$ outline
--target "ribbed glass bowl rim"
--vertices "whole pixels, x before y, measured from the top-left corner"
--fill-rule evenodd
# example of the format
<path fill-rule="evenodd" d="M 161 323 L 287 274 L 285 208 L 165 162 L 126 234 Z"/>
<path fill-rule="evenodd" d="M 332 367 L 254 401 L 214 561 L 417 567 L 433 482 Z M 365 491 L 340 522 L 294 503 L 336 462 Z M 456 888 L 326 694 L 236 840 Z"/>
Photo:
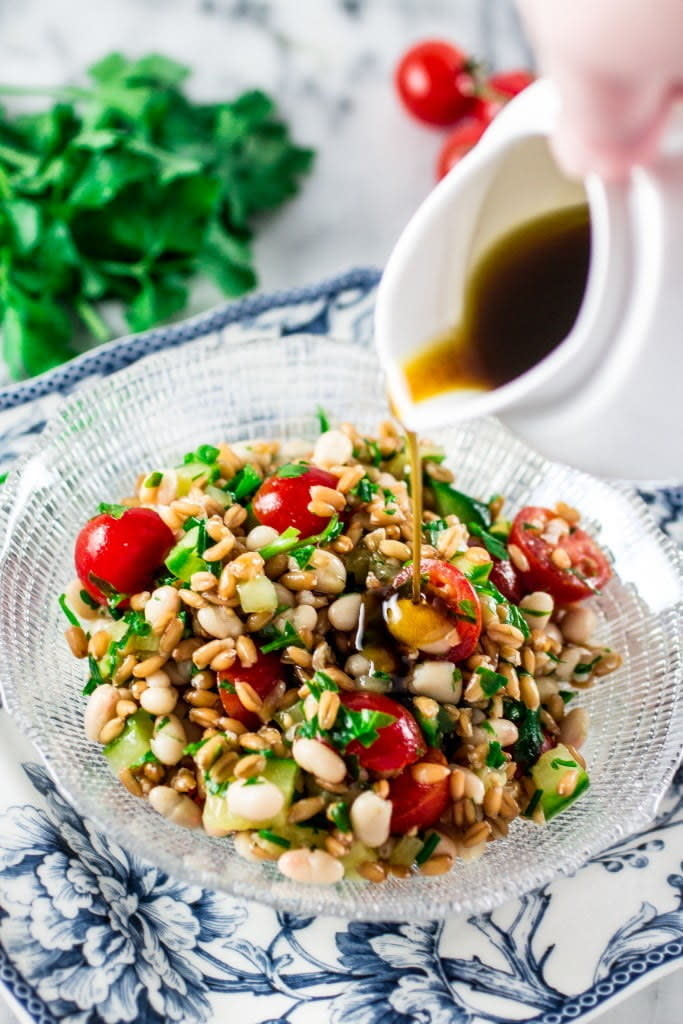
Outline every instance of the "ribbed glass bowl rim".
<path fill-rule="evenodd" d="M 298 913 L 339 915 L 348 920 L 371 921 L 409 919 L 430 920 L 460 913 L 483 913 L 578 869 L 592 857 L 651 822 L 683 753 L 683 676 L 672 713 L 669 744 L 659 774 L 660 784 L 653 790 L 647 803 L 576 851 L 568 850 L 545 867 L 535 867 L 533 880 L 524 872 L 501 881 L 500 889 L 473 899 L 440 900 L 438 907 L 428 900 L 424 906 L 417 891 L 413 900 L 406 899 L 402 915 L 388 914 L 379 886 L 364 885 L 363 896 L 353 907 L 336 899 L 333 891 L 299 884 L 296 896 L 269 891 L 265 875 L 263 887 L 255 891 L 253 881 L 227 880 L 217 872 L 204 870 L 156 847 L 153 851 L 129 832 L 119 819 L 104 814 L 94 799 L 72 791 L 43 752 L 41 730 L 14 700 L 15 692 L 13 683 L 4 672 L 0 678 L 0 690 L 5 708 L 35 746 L 60 791 L 76 810 L 106 832 L 117 831 L 113 838 L 129 852 L 166 872 L 171 878 L 245 899 L 252 899 L 277 909 Z M 12 531 L 12 509 L 21 487 L 23 469 L 61 433 L 63 414 L 77 405 L 82 411 L 84 401 L 94 402 L 114 376 L 121 386 L 138 378 L 148 365 L 177 359 L 179 348 L 149 354 L 126 368 L 76 387 L 50 415 L 42 432 L 13 466 L 0 493 L 0 566 L 3 562 Z M 596 481 L 615 492 L 624 503 L 628 504 L 659 544 L 683 588 L 683 551 L 660 529 L 646 504 L 628 483 L 605 481 L 562 464 L 562 469 L 588 481 Z M 281 338 L 255 330 L 252 337 L 229 340 L 231 350 L 257 342 L 285 345 L 288 338 L 306 337 L 305 331 Z M 336 339 L 325 335 L 309 335 L 317 342 L 338 346 L 368 349 L 354 341 Z M 683 604 L 677 603 L 679 629 L 670 641 L 680 660 L 683 632 Z M 180 349 L 205 347 L 215 351 L 215 338 L 200 337 L 183 344 Z M 544 466 L 559 466 L 515 438 L 515 442 Z M 11 662 L 12 650 L 0 625 L 0 655 Z M 496 423 L 503 437 L 510 434 L 501 424 L 491 418 L 483 422 Z"/>

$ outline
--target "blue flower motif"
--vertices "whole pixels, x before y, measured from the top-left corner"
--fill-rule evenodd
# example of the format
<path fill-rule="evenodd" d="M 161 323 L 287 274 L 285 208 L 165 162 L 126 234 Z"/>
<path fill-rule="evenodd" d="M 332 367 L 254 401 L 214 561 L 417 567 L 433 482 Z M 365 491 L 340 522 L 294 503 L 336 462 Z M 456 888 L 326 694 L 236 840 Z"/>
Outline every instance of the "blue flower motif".
<path fill-rule="evenodd" d="M 164 873 L 130 855 L 84 820 L 62 799 L 42 767 L 25 764 L 24 769 L 47 801 L 47 811 L 28 805 L 11 808 L 0 821 L 0 902 L 5 910 L 0 926 L 1 942 L 24 977 L 30 977 L 37 992 L 60 1020 L 81 1024 L 143 1021 L 152 1024 L 206 1022 L 210 1012 L 211 975 L 217 964 L 205 947 L 215 940 L 229 938 L 246 917 L 245 910 L 197 887 L 174 882 Z"/>

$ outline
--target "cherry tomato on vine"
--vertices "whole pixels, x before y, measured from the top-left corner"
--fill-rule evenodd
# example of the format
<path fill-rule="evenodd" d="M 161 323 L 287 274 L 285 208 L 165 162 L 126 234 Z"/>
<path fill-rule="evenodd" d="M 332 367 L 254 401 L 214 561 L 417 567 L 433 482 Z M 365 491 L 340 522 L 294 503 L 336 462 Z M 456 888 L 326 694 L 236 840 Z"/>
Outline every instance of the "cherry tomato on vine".
<path fill-rule="evenodd" d="M 435 559 L 423 559 L 420 564 L 420 574 L 424 581 L 422 589 L 428 604 L 430 595 L 439 599 L 443 604 L 457 634 L 457 639 L 444 654 L 449 661 L 456 662 L 465 659 L 474 651 L 481 632 L 482 624 L 481 605 L 477 594 L 467 577 L 456 567 L 447 562 Z M 396 577 L 393 584 L 396 590 L 411 580 L 413 575 L 413 565 L 405 567 Z M 406 607 L 400 610 L 409 616 L 410 608 Z M 424 628 L 423 624 L 416 621 L 417 628 Z M 411 646 L 420 646 L 418 642 Z M 414 606 L 419 611 L 421 606 Z"/>
<path fill-rule="evenodd" d="M 603 586 L 611 576 L 611 570 L 608 560 L 595 541 L 582 529 L 573 527 L 569 533 L 560 537 L 556 544 L 551 543 L 542 536 L 549 522 L 558 517 L 552 510 L 541 507 L 524 507 L 516 517 L 510 533 L 509 542 L 519 547 L 529 564 L 529 569 L 518 572 L 527 591 L 546 590 L 558 604 L 565 604 L 584 599 L 590 596 Z M 561 568 L 553 562 L 552 557 L 556 547 L 566 554 L 570 563 L 567 568 Z"/>
<path fill-rule="evenodd" d="M 473 148 L 483 135 L 488 123 L 477 118 L 467 116 L 460 123 L 447 137 L 438 155 L 436 167 L 436 179 L 440 180 Z"/>
<path fill-rule="evenodd" d="M 248 684 L 262 700 L 267 699 L 282 678 L 283 671 L 280 656 L 273 652 L 265 653 L 259 652 L 257 661 L 249 667 L 244 667 L 237 662 L 230 668 L 218 672 L 219 684 L 219 693 L 226 715 L 241 722 L 251 731 L 259 728 L 263 723 L 257 714 L 245 708 L 235 690 L 235 684 L 239 682 Z"/>
<path fill-rule="evenodd" d="M 365 692 L 345 693 L 340 694 L 342 705 L 353 711 L 375 711 L 392 716 L 396 720 L 378 729 L 378 738 L 367 748 L 358 740 L 351 740 L 346 749 L 346 755 L 354 755 L 358 758 L 360 765 L 370 771 L 383 774 L 395 774 L 420 759 L 426 748 L 424 738 L 417 722 L 413 715 L 399 703 L 388 697 L 381 694 Z"/>
<path fill-rule="evenodd" d="M 531 72 L 525 69 L 515 69 L 513 70 L 503 71 L 492 74 L 487 80 L 487 88 L 509 99 L 514 97 L 534 82 L 535 78 Z"/>
<path fill-rule="evenodd" d="M 296 475 L 275 475 L 265 480 L 254 496 L 252 506 L 254 514 L 260 523 L 271 527 L 281 533 L 290 527 L 298 528 L 302 539 L 322 532 L 329 523 L 329 518 L 321 517 L 310 512 L 307 507 L 311 501 L 311 487 L 318 485 L 336 489 L 338 479 L 331 474 L 314 466 L 301 467 L 301 472 L 295 472 L 299 467 L 286 467 L 285 471 Z"/>
<path fill-rule="evenodd" d="M 174 534 L 154 510 L 145 508 L 129 508 L 120 515 L 105 513 L 95 516 L 81 530 L 75 543 L 75 566 L 78 577 L 87 593 L 100 604 L 105 604 L 112 592 L 129 595 L 152 588 L 154 575 L 160 567 L 174 542 Z"/>
<path fill-rule="evenodd" d="M 429 784 L 415 781 L 408 766 L 401 774 L 390 780 L 389 798 L 392 802 L 391 833 L 404 834 L 414 827 L 421 829 L 432 827 L 451 804 L 449 776 Z M 438 750 L 429 750 L 422 760 L 445 765 L 447 760 Z"/>
<path fill-rule="evenodd" d="M 410 48 L 404 55 L 398 65 L 395 74 L 396 88 L 405 107 L 415 118 L 430 125 L 447 126 L 455 123 L 466 111 L 475 89 L 469 59 L 463 51 L 447 42 L 439 40 L 426 40 Z"/>

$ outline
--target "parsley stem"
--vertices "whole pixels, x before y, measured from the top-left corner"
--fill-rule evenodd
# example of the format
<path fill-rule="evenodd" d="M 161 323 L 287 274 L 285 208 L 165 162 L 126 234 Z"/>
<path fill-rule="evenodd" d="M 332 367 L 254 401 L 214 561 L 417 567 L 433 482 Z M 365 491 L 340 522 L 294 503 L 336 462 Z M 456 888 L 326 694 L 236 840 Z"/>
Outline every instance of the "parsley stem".
<path fill-rule="evenodd" d="M 105 322 L 90 303 L 82 299 L 75 304 L 76 310 L 87 328 L 89 329 L 98 342 L 104 342 L 110 340 L 111 333 Z"/>

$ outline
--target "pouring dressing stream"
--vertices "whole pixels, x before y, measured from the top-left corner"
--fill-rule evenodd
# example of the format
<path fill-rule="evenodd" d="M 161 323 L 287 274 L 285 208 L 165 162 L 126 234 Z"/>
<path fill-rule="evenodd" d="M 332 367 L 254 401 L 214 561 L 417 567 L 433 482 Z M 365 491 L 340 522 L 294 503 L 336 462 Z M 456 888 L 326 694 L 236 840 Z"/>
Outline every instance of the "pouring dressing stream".
<path fill-rule="evenodd" d="M 661 156 L 654 168 L 636 168 L 628 182 L 612 185 L 592 176 L 583 184 L 565 179 L 553 160 L 548 142 L 560 102 L 552 85 L 543 80 L 528 89 L 502 111 L 477 146 L 424 201 L 400 237 L 383 276 L 376 305 L 376 342 L 398 417 L 408 430 L 423 431 L 477 416 L 495 414 L 523 438 L 548 456 L 603 475 L 666 480 L 681 478 L 683 459 L 672 439 L 673 428 L 683 427 L 683 407 L 679 394 L 683 372 L 683 344 L 679 336 L 683 312 L 683 291 L 678 280 L 683 259 L 683 107 L 675 109 Z M 506 300 L 522 291 L 516 315 L 524 314 L 524 303 L 547 304 L 537 323 L 557 332 L 539 347 L 521 317 L 518 338 L 511 337 L 511 316 L 495 316 L 502 293 L 477 287 L 507 238 L 512 274 Z M 459 361 L 453 355 L 468 356 L 462 333 L 475 322 L 477 310 L 493 341 L 491 352 L 505 355 L 509 372 L 490 373 L 496 362 Z M 563 222 L 585 232 L 574 263 L 575 277 L 561 264 L 573 244 L 569 231 L 555 248 L 560 258 L 553 297 L 549 302 L 549 255 L 542 255 L 543 241 Z M 524 260 L 526 239 L 535 232 L 538 258 Z M 581 244 L 586 258 L 586 232 L 590 232 L 590 254 L 581 279 Z M 486 354 L 480 333 L 469 355 Z M 589 226 L 580 227 L 582 209 L 588 211 Z"/>

